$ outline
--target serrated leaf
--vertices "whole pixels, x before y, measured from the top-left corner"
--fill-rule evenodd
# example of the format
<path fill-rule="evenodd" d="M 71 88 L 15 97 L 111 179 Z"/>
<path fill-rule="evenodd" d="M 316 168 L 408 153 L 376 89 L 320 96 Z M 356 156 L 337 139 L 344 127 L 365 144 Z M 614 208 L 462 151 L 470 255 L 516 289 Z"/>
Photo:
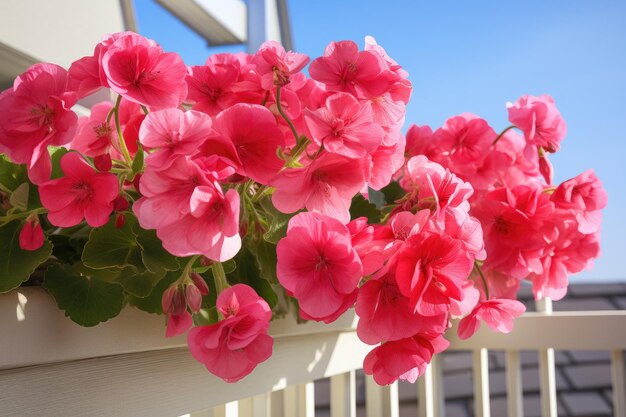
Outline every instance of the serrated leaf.
<path fill-rule="evenodd" d="M 377 209 L 375 205 L 366 200 L 363 196 L 359 194 L 353 198 L 350 208 L 351 219 L 355 219 L 361 217 L 366 217 L 369 223 L 379 223 L 381 215 L 379 210 Z"/>
<path fill-rule="evenodd" d="M 179 263 L 176 257 L 172 255 L 164 249 L 161 241 L 157 236 L 155 230 L 147 230 L 141 229 L 138 225 L 135 229 L 137 236 L 137 242 L 141 248 L 141 256 L 144 266 L 150 271 L 154 273 L 164 271 L 172 271 L 180 269 Z"/>
<path fill-rule="evenodd" d="M 152 272 L 148 270 L 142 271 L 138 271 L 133 267 L 125 267 L 120 273 L 116 280 L 121 285 L 122 285 L 125 291 L 134 296 L 141 298 L 148 296 L 161 279 L 165 277 L 167 271 L 163 270 L 156 272 Z"/>
<path fill-rule="evenodd" d="M 46 238 L 42 247 L 34 251 L 30 251 L 22 250 L 19 245 L 19 234 L 23 223 L 17 220 L 0 227 L 0 293 L 9 291 L 19 286 L 22 282 L 26 281 L 39 265 L 47 260 L 50 256 L 52 252 L 52 245 Z"/>
<path fill-rule="evenodd" d="M 138 297 L 131 295 L 128 296 L 129 303 L 143 311 L 154 314 L 163 314 L 161 303 L 162 299 L 162 295 L 165 290 L 180 277 L 180 273 L 176 270 L 171 272 L 167 272 L 163 278 L 157 283 L 148 296 L 144 297 Z"/>
<path fill-rule="evenodd" d="M 276 267 L 277 263 L 276 245 L 261 239 L 259 242 L 247 242 L 249 243 L 248 247 L 255 257 L 260 277 L 265 279 L 272 283 L 277 283 Z"/>
<path fill-rule="evenodd" d="M 122 287 L 117 284 L 105 282 L 96 278 L 83 276 L 69 265 L 52 265 L 46 272 L 43 286 L 55 299 L 59 308 L 65 311 L 65 315 L 78 324 L 87 327 L 94 326 L 118 315 L 123 307 L 125 298 Z"/>
<path fill-rule="evenodd" d="M 137 236 L 133 230 L 137 222 L 135 218 L 127 213 L 124 225 L 118 229 L 115 225 L 115 220 L 113 217 L 105 226 L 91 230 L 88 242 L 85 245 L 82 257 L 84 264 L 88 267 L 98 269 L 116 267 L 134 266 L 139 268 L 143 268 L 143 263 L 141 253 L 141 247 L 137 242 Z"/>
<path fill-rule="evenodd" d="M 263 236 L 266 241 L 275 244 L 286 235 L 289 220 L 297 213 L 286 214 L 279 211 L 273 206 L 269 198 L 264 198 L 260 203 L 266 214 L 267 218 L 267 222 L 269 229 L 265 232 Z"/>
<path fill-rule="evenodd" d="M 16 208 L 22 211 L 26 211 L 28 209 L 29 193 L 30 188 L 29 183 L 25 182 L 20 185 L 12 192 L 10 196 L 9 201 L 12 207 Z"/>

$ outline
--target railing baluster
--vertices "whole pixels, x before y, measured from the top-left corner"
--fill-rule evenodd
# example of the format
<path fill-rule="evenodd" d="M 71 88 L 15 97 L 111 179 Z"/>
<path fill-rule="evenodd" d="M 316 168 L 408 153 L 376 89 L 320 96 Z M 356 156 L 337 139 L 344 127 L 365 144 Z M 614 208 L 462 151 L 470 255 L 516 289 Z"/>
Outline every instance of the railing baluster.
<path fill-rule="evenodd" d="M 278 390 L 280 391 L 275 391 L 270 394 L 270 415 L 273 417 L 292 417 L 285 414 L 285 410 L 284 403 L 284 398 L 285 390 Z"/>
<path fill-rule="evenodd" d="M 518 350 L 510 350 L 506 352 L 506 366 L 507 394 L 508 416 L 511 417 L 523 417 L 523 393 L 520 354 Z"/>
<path fill-rule="evenodd" d="M 212 417 L 239 417 L 239 412 L 238 401 L 233 401 L 222 405 L 214 407 L 209 415 L 212 415 Z"/>
<path fill-rule="evenodd" d="M 270 394 L 261 394 L 256 396 L 250 397 L 239 401 L 239 417 L 271 417 L 270 402 Z"/>
<path fill-rule="evenodd" d="M 626 382 L 624 366 L 624 353 L 622 349 L 611 351 L 611 369 L 612 381 L 613 399 L 614 417 L 626 417 Z"/>
<path fill-rule="evenodd" d="M 387 386 L 378 386 L 371 376 L 366 376 L 366 417 L 399 417 L 399 407 L 398 386 L 397 382 Z"/>
<path fill-rule="evenodd" d="M 330 408 L 332 417 L 356 417 L 356 391 L 355 372 L 351 371 L 338 375 L 332 376 L 330 380 Z"/>
<path fill-rule="evenodd" d="M 554 348 L 549 348 L 544 350 L 539 351 L 539 361 L 540 383 L 542 417 L 557 417 L 557 403 L 556 390 Z M 544 298 L 543 300 L 536 302 L 537 311 L 552 315 L 552 300 L 549 298 Z"/>
<path fill-rule="evenodd" d="M 284 408 L 284 415 L 290 417 L 314 417 L 315 410 L 314 397 L 314 385 L 312 382 L 285 388 L 283 400 Z"/>
<path fill-rule="evenodd" d="M 434 356 L 431 362 L 428 366 L 424 374 L 419 378 L 417 383 L 418 395 L 418 417 L 445 417 L 445 399 L 443 389 L 443 379 L 441 373 L 441 364 L 439 356 Z"/>
<path fill-rule="evenodd" d="M 476 417 L 490 417 L 490 404 L 489 381 L 488 356 L 488 349 L 482 348 L 473 352 L 473 368 L 475 413 Z"/>

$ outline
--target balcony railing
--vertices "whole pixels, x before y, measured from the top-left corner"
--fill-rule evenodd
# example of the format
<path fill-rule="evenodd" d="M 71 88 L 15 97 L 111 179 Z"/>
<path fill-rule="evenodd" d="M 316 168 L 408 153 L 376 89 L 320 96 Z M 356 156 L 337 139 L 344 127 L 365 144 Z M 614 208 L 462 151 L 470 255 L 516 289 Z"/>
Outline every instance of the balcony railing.
<path fill-rule="evenodd" d="M 288 319 L 272 322 L 271 333 L 275 337 L 274 355 L 238 384 L 227 384 L 210 374 L 188 354 L 184 338 L 164 339 L 163 319 L 128 308 L 119 317 L 94 328 L 83 328 L 72 323 L 56 307 L 52 299 L 39 289 L 27 288 L 0 297 L 0 416 L 177 416 L 189 414 L 193 417 L 220 416 L 236 416 L 307 417 L 315 415 L 313 381 L 330 376 L 330 415 L 344 417 L 356 415 L 356 394 L 355 371 L 361 368 L 363 359 L 369 349 L 356 338 L 354 313 L 347 314 L 331 325 L 312 323 L 298 325 Z M 603 350 L 611 352 L 614 416 L 626 417 L 626 391 L 623 352 L 626 348 L 626 311 L 578 312 L 551 312 L 548 304 L 547 312 L 527 313 L 516 321 L 514 331 L 507 335 L 497 334 L 483 327 L 472 339 L 463 342 L 452 337 L 451 350 L 473 351 L 475 415 L 490 416 L 488 350 L 506 351 L 508 416 L 523 416 L 520 350 L 533 350 L 539 352 L 542 412 L 544 416 L 557 417 L 554 350 Z M 443 416 L 445 387 L 439 362 L 435 360 L 415 386 L 418 402 L 414 413 L 419 416 Z M 399 416 L 398 384 L 380 388 L 366 377 L 366 413 L 368 417 Z"/>

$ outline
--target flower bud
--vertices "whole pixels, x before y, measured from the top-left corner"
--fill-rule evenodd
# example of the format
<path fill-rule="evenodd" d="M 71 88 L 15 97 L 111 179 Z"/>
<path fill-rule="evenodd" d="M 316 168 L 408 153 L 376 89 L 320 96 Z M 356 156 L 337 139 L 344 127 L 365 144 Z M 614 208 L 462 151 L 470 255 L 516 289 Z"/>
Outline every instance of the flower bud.
<path fill-rule="evenodd" d="M 200 264 L 203 266 L 207 267 L 212 265 L 213 263 L 213 261 L 205 256 L 201 256 L 200 259 Z"/>
<path fill-rule="evenodd" d="M 124 213 L 120 213 L 116 215 L 115 225 L 116 229 L 120 229 L 124 226 L 125 222 L 125 217 Z"/>
<path fill-rule="evenodd" d="M 174 315 L 179 315 L 186 311 L 186 307 L 187 305 L 184 292 L 181 288 L 176 287 L 176 291 L 173 296 L 171 305 L 170 309 L 170 313 Z"/>
<path fill-rule="evenodd" d="M 187 304 L 192 312 L 197 312 L 200 310 L 202 303 L 202 295 L 199 289 L 194 284 L 190 284 L 186 286 L 185 291 L 186 304 Z"/>
<path fill-rule="evenodd" d="M 173 298 L 178 288 L 174 287 L 169 287 L 163 292 L 162 299 L 162 309 L 165 314 L 169 313 L 172 305 Z"/>
<path fill-rule="evenodd" d="M 124 197 L 120 195 L 114 201 L 114 210 L 118 212 L 124 211 L 128 209 L 130 204 L 129 203 Z"/>
<path fill-rule="evenodd" d="M 99 171 L 103 172 L 107 172 L 111 170 L 112 166 L 112 161 L 110 156 L 108 153 L 94 157 L 94 165 Z"/>
<path fill-rule="evenodd" d="M 19 244 L 21 249 L 29 251 L 33 251 L 37 250 L 43 246 L 44 240 L 44 236 L 43 231 L 40 224 L 37 218 L 33 220 L 28 220 L 23 227 L 19 235 Z"/>
<path fill-rule="evenodd" d="M 209 288 L 204 279 L 200 274 L 196 273 L 192 273 L 191 275 L 191 279 L 202 295 L 207 295 L 209 292 Z"/>
<path fill-rule="evenodd" d="M 142 175 L 143 174 L 139 173 L 135 175 L 135 176 L 132 183 L 137 192 L 141 194 L 140 187 L 140 180 Z"/>

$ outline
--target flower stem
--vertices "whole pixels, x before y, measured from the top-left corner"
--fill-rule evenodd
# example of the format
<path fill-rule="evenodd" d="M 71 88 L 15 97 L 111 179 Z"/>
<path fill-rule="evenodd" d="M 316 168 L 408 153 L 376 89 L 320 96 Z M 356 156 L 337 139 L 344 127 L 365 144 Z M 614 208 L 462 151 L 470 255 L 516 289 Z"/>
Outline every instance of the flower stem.
<path fill-rule="evenodd" d="M 481 278 L 484 287 L 485 293 L 487 300 L 491 299 L 490 298 L 488 285 L 485 277 L 480 267 L 477 262 L 474 262 L 474 267 L 478 273 Z"/>
<path fill-rule="evenodd" d="M 511 125 L 506 128 L 496 137 L 492 143 L 492 146 L 496 144 L 503 136 L 506 132 L 516 127 L 515 125 Z"/>
<path fill-rule="evenodd" d="M 276 96 L 276 102 L 277 108 L 279 113 L 288 124 L 296 140 L 297 142 L 299 138 L 296 130 L 292 122 L 283 110 L 282 105 L 280 100 L 281 94 L 281 87 L 279 86 L 277 87 Z"/>
<path fill-rule="evenodd" d="M 310 142 L 309 139 L 303 136 L 297 141 L 296 145 L 292 150 L 289 158 L 284 165 L 283 169 L 293 167 L 293 165 L 297 160 L 301 154 L 305 151 Z"/>
<path fill-rule="evenodd" d="M 226 278 L 225 272 L 221 263 L 219 262 L 215 262 L 211 265 L 211 269 L 214 277 L 216 289 L 216 295 L 219 295 L 222 291 L 230 286 Z"/>
<path fill-rule="evenodd" d="M 47 209 L 43 208 L 38 208 L 31 210 L 17 213 L 4 216 L 0 216 L 0 226 L 10 222 L 17 219 L 25 218 L 33 214 L 38 214 L 45 213 Z"/>
<path fill-rule="evenodd" d="M 185 266 L 181 275 L 179 279 L 178 278 L 178 283 L 183 283 L 190 275 L 191 270 L 194 264 L 200 256 L 198 255 L 194 255 L 196 256 L 192 256 Z"/>
<path fill-rule="evenodd" d="M 120 121 L 119 114 L 119 109 L 122 98 L 121 94 L 117 99 L 116 104 L 114 108 L 115 124 L 119 142 L 121 152 L 128 166 L 132 166 L 132 159 L 129 152 L 122 134 Z"/>

